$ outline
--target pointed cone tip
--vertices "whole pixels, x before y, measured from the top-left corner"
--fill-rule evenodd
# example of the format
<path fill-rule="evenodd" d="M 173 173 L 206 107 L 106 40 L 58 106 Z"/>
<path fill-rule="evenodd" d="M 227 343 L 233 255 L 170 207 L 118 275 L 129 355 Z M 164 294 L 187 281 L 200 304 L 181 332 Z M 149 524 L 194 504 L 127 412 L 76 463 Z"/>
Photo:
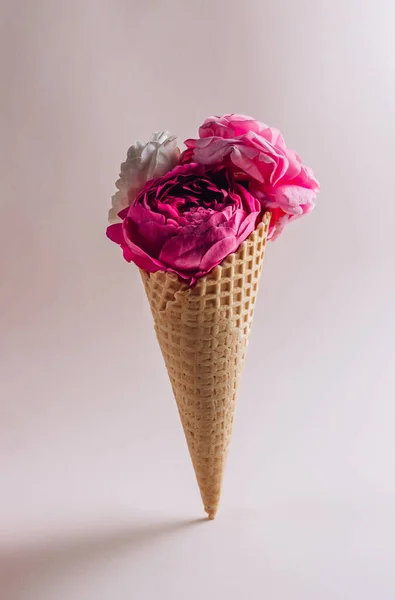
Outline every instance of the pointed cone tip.
<path fill-rule="evenodd" d="M 214 520 L 217 513 L 217 508 L 213 509 L 214 508 L 205 508 L 205 512 L 207 513 L 209 521 L 210 520 Z"/>

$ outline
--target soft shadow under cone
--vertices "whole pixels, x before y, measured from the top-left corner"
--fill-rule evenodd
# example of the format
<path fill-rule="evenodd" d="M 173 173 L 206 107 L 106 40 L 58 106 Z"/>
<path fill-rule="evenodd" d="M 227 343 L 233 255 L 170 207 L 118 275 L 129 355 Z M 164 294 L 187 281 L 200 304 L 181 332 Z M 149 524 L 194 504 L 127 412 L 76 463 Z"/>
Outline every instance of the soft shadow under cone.
<path fill-rule="evenodd" d="M 193 287 L 189 288 L 174 275 L 160 271 L 150 274 L 141 270 L 142 277 L 155 322 L 155 328 L 174 393 L 205 509 L 210 519 L 214 518 L 218 508 L 227 454 L 232 432 L 236 395 L 248 341 L 264 256 L 270 213 L 266 213 L 261 224 L 240 247 L 236 253 L 232 254 Z"/>

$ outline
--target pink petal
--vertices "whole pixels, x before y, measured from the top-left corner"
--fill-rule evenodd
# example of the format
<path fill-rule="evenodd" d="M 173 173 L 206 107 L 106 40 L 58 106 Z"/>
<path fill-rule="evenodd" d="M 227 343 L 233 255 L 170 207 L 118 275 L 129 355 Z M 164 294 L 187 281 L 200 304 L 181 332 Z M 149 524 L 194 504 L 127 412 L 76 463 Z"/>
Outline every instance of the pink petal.
<path fill-rule="evenodd" d="M 207 242 L 204 237 L 191 234 L 187 235 L 180 234 L 169 239 L 162 248 L 159 257 L 160 261 L 164 263 L 169 267 L 185 272 L 196 272 L 199 268 L 200 263 L 207 246 Z"/>
<path fill-rule="evenodd" d="M 259 211 L 248 215 L 242 222 L 237 233 L 237 238 L 240 243 L 244 241 L 250 234 L 255 228 L 256 224 L 259 215 Z"/>
<path fill-rule="evenodd" d="M 123 229 L 122 228 L 122 223 L 117 223 L 107 227 L 106 234 L 109 239 L 117 244 L 121 245 L 124 241 Z"/>
<path fill-rule="evenodd" d="M 237 239 L 233 236 L 226 237 L 220 240 L 210 247 L 203 256 L 200 263 L 200 271 L 207 271 L 211 270 L 216 266 L 222 262 L 227 256 L 235 251 L 237 247 Z"/>
<path fill-rule="evenodd" d="M 280 186 L 274 189 L 274 201 L 278 207 L 279 207 L 285 212 L 291 214 L 303 214 L 303 210 L 300 205 L 308 204 L 310 205 L 314 200 L 316 195 L 314 191 L 303 187 L 288 185 Z"/>
<path fill-rule="evenodd" d="M 158 257 L 164 243 L 171 237 L 176 235 L 180 229 L 177 225 L 166 223 L 159 223 L 153 220 L 146 219 L 145 221 L 136 221 L 129 217 L 124 221 L 124 236 L 127 244 L 131 248 L 131 243 L 135 244 L 146 251 L 151 257 Z M 155 213 L 150 214 L 155 215 Z"/>
<path fill-rule="evenodd" d="M 247 149 L 243 147 L 238 147 L 234 146 L 231 153 L 230 157 L 233 164 L 246 173 L 252 178 L 262 183 L 264 180 L 262 175 L 256 163 L 257 152 L 251 149 Z"/>

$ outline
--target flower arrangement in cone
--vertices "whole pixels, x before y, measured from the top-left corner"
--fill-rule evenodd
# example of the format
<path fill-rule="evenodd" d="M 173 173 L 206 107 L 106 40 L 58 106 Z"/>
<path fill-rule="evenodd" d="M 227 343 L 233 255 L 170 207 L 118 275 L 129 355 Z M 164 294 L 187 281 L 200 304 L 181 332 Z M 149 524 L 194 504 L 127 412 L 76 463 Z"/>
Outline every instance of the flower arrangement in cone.
<path fill-rule="evenodd" d="M 109 216 L 108 238 L 121 246 L 125 260 L 139 266 L 153 316 L 156 332 L 173 390 L 205 509 L 210 519 L 215 517 L 218 507 L 224 471 L 232 430 L 236 396 L 250 331 L 267 240 L 275 240 L 288 223 L 310 212 L 314 207 L 319 185 L 312 172 L 295 152 L 287 147 L 279 131 L 244 115 L 230 114 L 206 119 L 200 128 L 198 139 L 187 139 L 183 153 L 178 147 L 176 138 L 167 133 L 155 133 L 147 144 L 137 143 L 129 149 L 121 171 Z"/>

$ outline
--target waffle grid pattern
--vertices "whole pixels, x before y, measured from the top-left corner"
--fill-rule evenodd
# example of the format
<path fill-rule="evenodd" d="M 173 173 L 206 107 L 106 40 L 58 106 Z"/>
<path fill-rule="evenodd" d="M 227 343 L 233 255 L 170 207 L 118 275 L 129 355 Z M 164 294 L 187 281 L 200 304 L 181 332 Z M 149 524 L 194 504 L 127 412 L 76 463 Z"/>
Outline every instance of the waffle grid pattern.
<path fill-rule="evenodd" d="M 157 336 L 169 375 L 205 509 L 210 518 L 214 518 L 218 507 L 224 471 L 232 429 L 237 388 L 245 357 L 263 263 L 270 214 L 266 212 L 262 222 L 237 251 L 190 289 L 174 275 L 164 272 L 150 273 L 140 271 L 154 319 Z"/>

